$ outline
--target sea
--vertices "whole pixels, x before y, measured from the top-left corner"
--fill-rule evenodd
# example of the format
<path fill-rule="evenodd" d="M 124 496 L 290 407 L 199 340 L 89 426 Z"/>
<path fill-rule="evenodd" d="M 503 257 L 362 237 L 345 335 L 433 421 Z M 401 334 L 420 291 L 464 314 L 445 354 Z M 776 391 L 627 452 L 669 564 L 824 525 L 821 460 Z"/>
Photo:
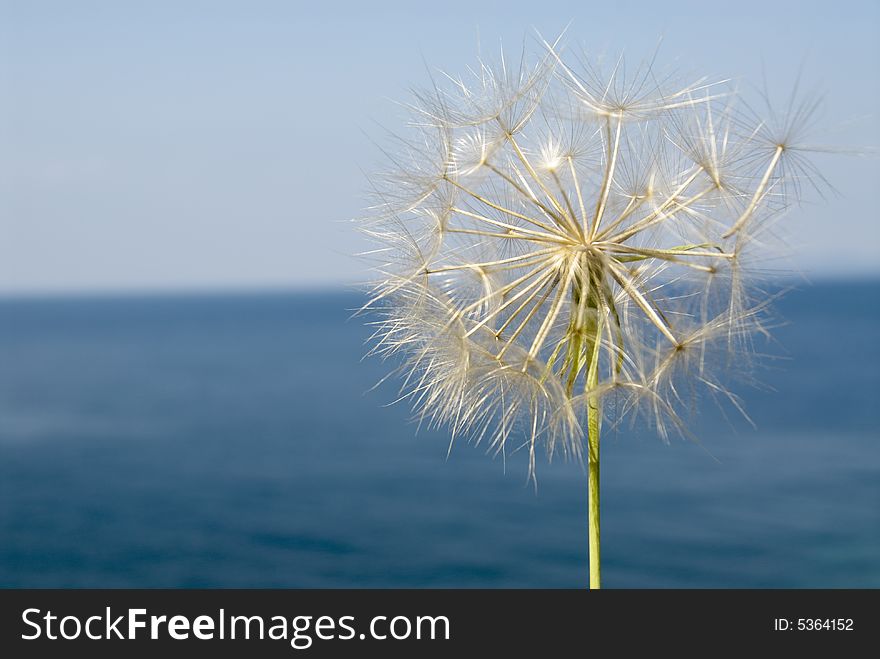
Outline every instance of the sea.
<path fill-rule="evenodd" d="M 538 457 L 536 487 L 527 480 L 525 456 L 492 457 L 483 446 L 456 440 L 450 452 L 448 430 L 419 426 L 406 403 L 395 403 L 400 381 L 393 378 L 375 387 L 392 366 L 365 356 L 370 329 L 352 313 L 364 300 L 356 291 L 8 298 L 0 301 L 0 587 L 584 588 L 587 583 L 586 476 L 581 465 Z M 602 586 L 616 588 L 878 588 L 880 579 L 880 281 L 800 283 L 775 304 L 780 320 L 750 381 L 734 386 L 754 424 L 707 399 L 692 421 L 693 438 L 659 439 L 648 426 L 622 424 L 606 430 L 602 440 Z"/>

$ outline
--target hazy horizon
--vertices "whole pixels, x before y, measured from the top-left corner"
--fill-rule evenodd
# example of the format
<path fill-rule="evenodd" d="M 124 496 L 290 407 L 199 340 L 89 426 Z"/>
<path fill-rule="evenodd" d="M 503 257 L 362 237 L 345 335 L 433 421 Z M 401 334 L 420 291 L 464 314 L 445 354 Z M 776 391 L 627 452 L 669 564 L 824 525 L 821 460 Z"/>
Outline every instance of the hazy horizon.
<path fill-rule="evenodd" d="M 186 286 L 177 284 L 165 286 L 152 286 L 76 288 L 9 290 L 0 289 L 0 303 L 20 301 L 95 299 L 188 298 L 287 296 L 340 295 L 367 295 L 371 283 L 367 282 L 312 282 L 284 284 L 255 284 Z M 771 290 L 784 289 L 803 290 L 813 286 L 853 284 L 858 285 L 880 285 L 880 273 L 869 272 L 864 274 L 826 273 L 808 277 L 795 274 L 766 279 L 758 284 Z"/>

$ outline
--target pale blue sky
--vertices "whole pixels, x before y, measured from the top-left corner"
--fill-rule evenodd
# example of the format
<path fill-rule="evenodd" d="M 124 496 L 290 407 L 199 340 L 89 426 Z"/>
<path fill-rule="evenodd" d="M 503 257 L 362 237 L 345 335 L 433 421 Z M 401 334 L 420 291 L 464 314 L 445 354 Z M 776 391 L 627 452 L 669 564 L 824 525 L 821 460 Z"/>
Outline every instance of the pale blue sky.
<path fill-rule="evenodd" d="M 347 222 L 365 204 L 366 172 L 381 162 L 379 124 L 395 129 L 398 111 L 388 99 L 406 99 L 407 89 L 428 82 L 423 62 L 455 73 L 474 61 L 478 47 L 518 49 L 534 28 L 551 35 L 572 21 L 567 42 L 597 53 L 624 51 L 636 60 L 652 51 L 662 34 L 661 63 L 720 77 L 732 75 L 760 84 L 763 65 L 772 84 L 792 82 L 803 63 L 805 84 L 827 96 L 821 126 L 830 144 L 877 146 L 880 108 L 880 4 L 876 0 L 823 2 L 591 2 L 347 2 L 123 2 L 53 2 L 0 2 L 0 292 L 301 286 L 355 281 L 364 268 L 352 255 L 364 246 Z M 800 266 L 810 275 L 880 275 L 880 228 L 876 198 L 880 177 L 877 157 L 823 156 L 816 161 L 841 194 L 795 211 L 790 223 Z"/>

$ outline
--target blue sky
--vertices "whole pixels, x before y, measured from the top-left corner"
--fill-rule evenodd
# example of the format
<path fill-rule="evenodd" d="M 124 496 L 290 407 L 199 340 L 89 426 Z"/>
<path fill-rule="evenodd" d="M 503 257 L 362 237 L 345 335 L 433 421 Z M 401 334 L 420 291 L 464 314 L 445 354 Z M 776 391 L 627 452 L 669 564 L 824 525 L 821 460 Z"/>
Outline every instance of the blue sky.
<path fill-rule="evenodd" d="M 874 0 L 827 2 L 489 2 L 385 3 L 213 2 L 0 2 L 0 292 L 293 287 L 356 281 L 363 276 L 363 265 L 351 256 L 364 246 L 348 222 L 366 204 L 366 172 L 382 162 L 383 127 L 398 127 L 399 113 L 391 99 L 406 100 L 408 88 L 428 82 L 425 64 L 457 73 L 500 42 L 515 51 L 538 30 L 553 35 L 571 21 L 567 42 L 598 54 L 624 51 L 635 60 L 651 53 L 662 35 L 659 62 L 718 77 L 737 76 L 760 85 L 764 69 L 771 87 L 787 90 L 802 66 L 804 85 L 826 96 L 819 128 L 827 144 L 877 147 L 880 104 L 880 4 Z M 880 224 L 875 200 L 880 158 L 836 155 L 815 160 L 840 194 L 812 200 L 788 219 L 798 267 L 811 276 L 880 275 Z"/>

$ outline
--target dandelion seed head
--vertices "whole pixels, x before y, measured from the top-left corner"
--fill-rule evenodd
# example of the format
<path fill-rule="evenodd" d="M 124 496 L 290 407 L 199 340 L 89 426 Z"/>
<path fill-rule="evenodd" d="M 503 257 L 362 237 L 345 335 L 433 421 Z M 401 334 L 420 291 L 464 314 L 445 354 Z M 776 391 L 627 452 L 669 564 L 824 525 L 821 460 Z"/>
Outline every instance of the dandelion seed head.
<path fill-rule="evenodd" d="M 578 459 L 582 454 L 584 408 L 600 399 L 608 422 L 647 418 L 665 440 L 673 429 L 688 434 L 682 419 L 699 389 L 742 408 L 719 374 L 750 363 L 754 336 L 766 332 L 767 294 L 753 286 L 763 250 L 775 239 L 775 222 L 800 194 L 802 176 L 813 173 L 802 133 L 816 106 L 790 103 L 791 113 L 762 118 L 724 83 L 701 79 L 684 84 L 646 64 L 629 68 L 622 56 L 607 68 L 564 55 L 558 44 L 543 43 L 536 56 L 480 62 L 463 76 L 442 75 L 410 105 L 412 131 L 392 156 L 393 168 L 378 187 L 377 203 L 363 230 L 375 242 L 378 278 L 366 308 L 377 313 L 373 352 L 401 359 L 402 398 L 410 400 L 422 421 L 448 427 L 453 437 L 468 435 L 496 452 L 526 449 L 532 470 L 537 446 Z"/>

